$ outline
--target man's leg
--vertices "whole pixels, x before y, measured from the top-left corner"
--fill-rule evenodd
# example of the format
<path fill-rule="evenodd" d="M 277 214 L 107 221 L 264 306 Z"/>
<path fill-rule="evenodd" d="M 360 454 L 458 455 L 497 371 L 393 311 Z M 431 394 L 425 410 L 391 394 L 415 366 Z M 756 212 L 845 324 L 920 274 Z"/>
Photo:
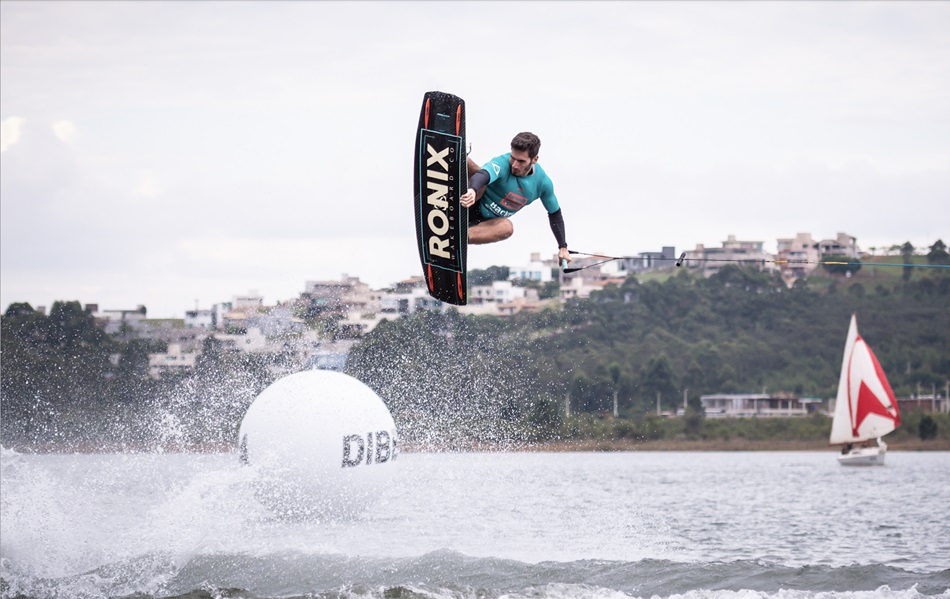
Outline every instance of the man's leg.
<path fill-rule="evenodd" d="M 468 228 L 468 243 L 473 245 L 493 243 L 509 238 L 513 233 L 513 225 L 508 218 L 499 217 L 490 219 Z"/>
<path fill-rule="evenodd" d="M 504 240 L 513 235 L 513 226 L 511 222 L 508 218 L 492 218 L 481 222 L 468 228 L 468 243 L 475 245 L 492 243 Z M 469 157 L 467 157 L 467 165 L 469 177 L 482 168 Z M 482 188 L 476 195 L 476 200 L 480 200 L 486 188 Z"/>

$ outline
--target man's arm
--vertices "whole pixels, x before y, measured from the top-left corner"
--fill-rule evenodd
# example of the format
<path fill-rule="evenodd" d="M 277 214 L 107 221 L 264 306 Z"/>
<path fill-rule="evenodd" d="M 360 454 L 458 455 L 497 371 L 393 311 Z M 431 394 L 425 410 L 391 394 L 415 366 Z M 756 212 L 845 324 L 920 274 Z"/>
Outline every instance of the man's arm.
<path fill-rule="evenodd" d="M 558 248 L 566 248 L 567 246 L 565 235 L 565 227 L 561 209 L 558 210 L 548 215 L 551 229 L 558 243 Z"/>
<path fill-rule="evenodd" d="M 469 188 L 460 198 L 461 205 L 466 208 L 474 204 L 478 192 L 488 184 L 490 180 L 490 174 L 485 169 L 481 169 L 469 177 Z"/>
<path fill-rule="evenodd" d="M 553 233 L 557 241 L 559 250 L 558 254 L 560 260 L 565 260 L 569 262 L 572 260 L 568 251 L 565 233 L 565 228 L 561 208 L 552 213 L 549 213 L 549 222 Z"/>
<path fill-rule="evenodd" d="M 469 188 L 474 190 L 476 193 L 481 190 L 484 186 L 488 184 L 490 180 L 490 176 L 487 170 L 481 169 L 469 177 Z"/>

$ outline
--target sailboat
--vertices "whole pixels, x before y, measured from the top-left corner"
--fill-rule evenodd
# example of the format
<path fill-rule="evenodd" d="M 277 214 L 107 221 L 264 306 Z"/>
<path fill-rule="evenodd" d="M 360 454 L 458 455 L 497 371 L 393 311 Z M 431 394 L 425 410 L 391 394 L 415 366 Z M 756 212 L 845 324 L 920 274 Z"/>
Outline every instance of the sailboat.
<path fill-rule="evenodd" d="M 880 365 L 871 349 L 858 333 L 856 315 L 852 315 L 844 352 L 830 439 L 830 443 L 844 445 L 838 461 L 843 465 L 867 466 L 884 464 L 887 446 L 881 438 L 896 429 L 900 424 L 900 414 L 892 389 Z M 876 445 L 870 443 L 876 440 Z"/>

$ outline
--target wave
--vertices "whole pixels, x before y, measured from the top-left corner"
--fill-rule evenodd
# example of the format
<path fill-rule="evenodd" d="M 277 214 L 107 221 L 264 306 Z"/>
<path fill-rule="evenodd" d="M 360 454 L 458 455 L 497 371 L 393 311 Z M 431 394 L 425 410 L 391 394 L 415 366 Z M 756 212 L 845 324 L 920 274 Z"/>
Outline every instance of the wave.
<path fill-rule="evenodd" d="M 473 557 L 448 549 L 405 558 L 367 557 L 289 552 L 260 556 L 233 553 L 196 556 L 181 565 L 170 555 L 154 554 L 106 566 L 80 575 L 59 579 L 42 579 L 16 573 L 9 562 L 4 563 L 0 589 L 3 599 L 105 599 L 134 597 L 138 599 L 193 598 L 197 599 L 378 598 L 477 598 L 481 599 L 623 597 L 640 598 L 743 599 L 950 599 L 950 569 L 926 574 L 889 566 L 865 565 L 837 566 L 814 565 L 791 567 L 758 560 L 700 563 L 689 563 L 650 559 L 634 562 L 595 560 L 528 563 L 510 559 Z"/>

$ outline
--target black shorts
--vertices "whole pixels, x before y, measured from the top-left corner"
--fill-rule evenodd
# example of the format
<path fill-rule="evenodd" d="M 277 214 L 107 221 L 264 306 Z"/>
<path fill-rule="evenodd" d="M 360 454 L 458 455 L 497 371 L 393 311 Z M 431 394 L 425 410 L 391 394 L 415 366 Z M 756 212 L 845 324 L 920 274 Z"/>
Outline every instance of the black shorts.
<path fill-rule="evenodd" d="M 477 202 L 468 208 L 468 226 L 473 226 L 485 221 L 490 220 L 490 218 L 483 215 L 479 207 L 480 203 L 476 201 Z"/>

